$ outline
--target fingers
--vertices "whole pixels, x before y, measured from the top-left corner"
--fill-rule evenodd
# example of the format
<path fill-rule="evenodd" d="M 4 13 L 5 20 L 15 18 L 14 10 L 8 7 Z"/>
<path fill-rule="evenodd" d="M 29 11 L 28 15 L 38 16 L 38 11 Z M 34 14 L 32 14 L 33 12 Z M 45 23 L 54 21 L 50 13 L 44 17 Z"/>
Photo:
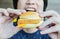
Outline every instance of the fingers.
<path fill-rule="evenodd" d="M 45 17 L 46 16 L 56 16 L 54 17 L 60 16 L 56 11 L 51 10 L 46 12 L 40 14 L 40 15 Z"/>
<path fill-rule="evenodd" d="M 54 17 L 50 17 L 52 18 L 48 19 L 41 24 L 39 28 L 42 29 L 56 20 L 55 19 Z"/>
<path fill-rule="evenodd" d="M 0 13 L 2 14 L 3 13 L 7 16 L 9 16 L 9 14 L 6 9 L 0 8 Z"/>
<path fill-rule="evenodd" d="M 10 8 L 6 9 L 0 8 L 0 13 L 4 13 L 6 16 L 9 16 L 9 13 L 13 13 L 19 15 L 22 13 L 20 12 L 27 12 L 25 10 L 13 9 Z M 1 15 L 2 14 L 0 14 L 0 15 Z"/>
<path fill-rule="evenodd" d="M 20 12 L 14 9 L 8 8 L 7 10 L 9 13 L 20 14 Z"/>
<path fill-rule="evenodd" d="M 20 12 L 25 12 L 25 10 L 13 9 L 9 8 L 6 10 L 10 13 L 13 13 L 19 15 L 22 13 Z"/>
<path fill-rule="evenodd" d="M 53 32 L 56 32 L 60 30 L 60 25 L 55 25 L 57 26 L 54 26 L 45 30 L 41 31 L 41 34 L 45 34 Z"/>

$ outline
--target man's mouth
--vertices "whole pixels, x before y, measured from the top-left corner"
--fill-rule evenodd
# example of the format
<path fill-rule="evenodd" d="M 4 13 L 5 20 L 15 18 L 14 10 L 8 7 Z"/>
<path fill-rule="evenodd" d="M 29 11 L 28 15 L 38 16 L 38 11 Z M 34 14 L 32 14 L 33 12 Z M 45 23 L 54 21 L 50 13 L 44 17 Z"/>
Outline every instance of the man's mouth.
<path fill-rule="evenodd" d="M 36 9 L 32 7 L 28 7 L 26 8 L 25 9 L 25 10 L 30 11 L 36 11 Z"/>

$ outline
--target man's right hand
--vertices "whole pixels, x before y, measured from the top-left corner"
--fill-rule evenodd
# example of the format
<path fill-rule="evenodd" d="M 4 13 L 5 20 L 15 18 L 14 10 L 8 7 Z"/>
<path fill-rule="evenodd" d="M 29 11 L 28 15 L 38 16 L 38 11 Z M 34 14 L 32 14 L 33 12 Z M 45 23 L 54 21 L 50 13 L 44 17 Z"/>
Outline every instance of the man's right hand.
<path fill-rule="evenodd" d="M 2 23 L 5 22 L 6 20 L 13 20 L 16 17 L 19 16 L 22 12 L 27 12 L 25 10 L 11 9 L 11 8 L 8 8 L 8 9 L 3 9 L 3 8 L 0 8 L 0 16 L 1 18 L 0 18 L 0 22 L 1 20 L 5 20 Z M 2 16 L 2 17 L 1 16 Z"/>
<path fill-rule="evenodd" d="M 26 12 L 23 10 L 18 10 L 7 8 L 9 9 L 4 9 L 0 8 L 0 38 L 9 38 L 13 36 L 15 34 L 23 28 L 18 28 L 14 26 L 13 26 L 12 22 L 13 24 L 12 20 L 14 20 L 12 19 L 19 15 L 23 12 Z"/>

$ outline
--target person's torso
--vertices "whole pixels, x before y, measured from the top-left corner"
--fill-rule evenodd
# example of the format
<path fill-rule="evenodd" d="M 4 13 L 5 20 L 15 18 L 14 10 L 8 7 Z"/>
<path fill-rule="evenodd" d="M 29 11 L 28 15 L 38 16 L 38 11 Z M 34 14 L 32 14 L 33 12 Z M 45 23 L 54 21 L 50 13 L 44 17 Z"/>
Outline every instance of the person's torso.
<path fill-rule="evenodd" d="M 32 33 L 27 33 L 22 30 L 20 31 L 16 34 L 10 38 L 8 39 L 51 39 L 48 34 L 47 34 L 44 35 L 40 34 L 40 30 L 36 31 L 38 32 Z"/>

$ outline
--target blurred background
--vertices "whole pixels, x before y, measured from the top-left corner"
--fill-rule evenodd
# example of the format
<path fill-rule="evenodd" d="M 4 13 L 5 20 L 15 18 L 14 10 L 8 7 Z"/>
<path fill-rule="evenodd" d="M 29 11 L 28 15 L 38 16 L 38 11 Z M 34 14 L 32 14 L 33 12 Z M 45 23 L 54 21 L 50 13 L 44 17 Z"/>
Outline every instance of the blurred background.
<path fill-rule="evenodd" d="M 54 10 L 58 12 L 59 14 L 60 12 L 60 0 L 48 0 L 48 5 L 47 10 Z M 0 8 L 13 8 L 12 0 L 0 0 Z M 58 36 L 60 37 L 60 35 Z M 60 38 L 59 38 L 59 39 L 60 39 Z"/>
<path fill-rule="evenodd" d="M 54 10 L 58 12 L 59 14 L 60 12 L 60 0 L 48 0 L 48 5 L 47 10 Z"/>
<path fill-rule="evenodd" d="M 13 7 L 12 2 L 12 0 L 0 0 L 0 8 L 12 8 Z"/>
<path fill-rule="evenodd" d="M 48 0 L 48 5 L 47 10 L 54 10 L 60 13 L 60 0 Z M 0 8 L 13 8 L 12 1 L 13 0 L 0 0 Z"/>

